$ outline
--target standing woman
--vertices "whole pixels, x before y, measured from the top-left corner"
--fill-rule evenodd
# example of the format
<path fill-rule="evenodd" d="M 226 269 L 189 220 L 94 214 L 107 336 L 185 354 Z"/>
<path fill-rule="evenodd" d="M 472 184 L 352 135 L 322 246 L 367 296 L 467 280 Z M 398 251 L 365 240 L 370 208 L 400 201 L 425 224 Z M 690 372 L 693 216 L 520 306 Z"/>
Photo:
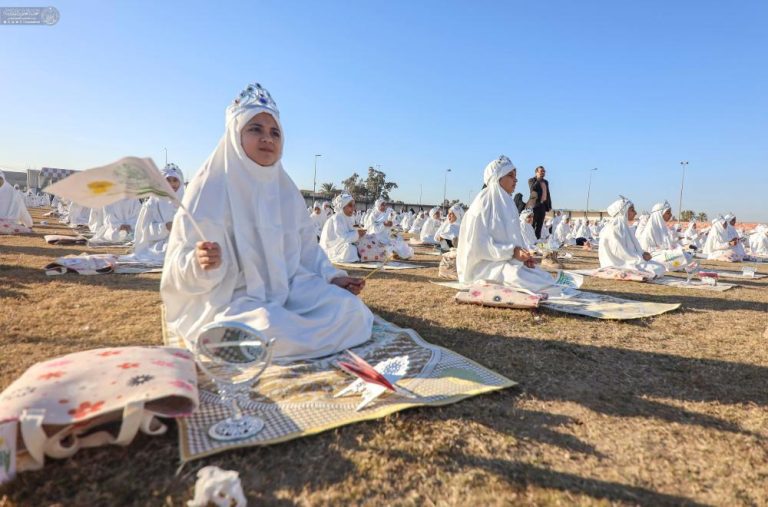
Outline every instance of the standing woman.
<path fill-rule="evenodd" d="M 247 87 L 226 111 L 225 131 L 216 148 L 188 186 L 183 203 L 203 230 L 204 238 L 197 235 L 186 212 L 176 214 L 171 233 L 161 284 L 161 295 L 165 304 L 168 327 L 193 346 L 202 326 L 215 321 L 240 321 L 262 332 L 269 338 L 275 338 L 274 357 L 281 362 L 321 357 L 361 344 L 371 338 L 373 314 L 356 296 L 364 287 L 364 280 L 348 277 L 345 272 L 334 268 L 318 245 L 314 228 L 299 190 L 282 167 L 283 132 L 277 107 L 269 92 L 257 83 Z"/>

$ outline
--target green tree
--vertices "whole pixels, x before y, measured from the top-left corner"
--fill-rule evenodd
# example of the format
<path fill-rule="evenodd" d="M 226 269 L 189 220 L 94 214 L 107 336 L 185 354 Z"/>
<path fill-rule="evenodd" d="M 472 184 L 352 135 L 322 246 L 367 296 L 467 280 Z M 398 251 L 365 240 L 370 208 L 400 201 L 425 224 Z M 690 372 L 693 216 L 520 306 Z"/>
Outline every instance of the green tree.
<path fill-rule="evenodd" d="M 325 194 L 332 196 L 334 196 L 339 193 L 339 190 L 338 190 L 333 182 L 327 182 L 329 183 L 325 183 L 321 184 L 320 191 Z"/>
<path fill-rule="evenodd" d="M 394 189 L 398 188 L 397 182 L 387 182 L 385 173 L 372 167 L 368 167 L 368 176 L 365 181 L 365 185 L 366 193 L 370 200 L 374 200 L 381 198 L 388 200 L 390 199 L 389 192 Z"/>
<path fill-rule="evenodd" d="M 680 212 L 680 221 L 689 221 L 694 217 L 696 216 L 696 212 L 692 210 L 684 210 Z"/>
<path fill-rule="evenodd" d="M 708 221 L 708 217 L 706 213 L 705 212 L 701 212 L 696 216 L 697 220 L 698 220 L 702 222 L 706 222 Z"/>
<path fill-rule="evenodd" d="M 356 173 L 352 173 L 354 174 L 341 182 L 344 190 L 348 193 L 356 200 L 361 200 L 367 196 L 365 181 Z"/>

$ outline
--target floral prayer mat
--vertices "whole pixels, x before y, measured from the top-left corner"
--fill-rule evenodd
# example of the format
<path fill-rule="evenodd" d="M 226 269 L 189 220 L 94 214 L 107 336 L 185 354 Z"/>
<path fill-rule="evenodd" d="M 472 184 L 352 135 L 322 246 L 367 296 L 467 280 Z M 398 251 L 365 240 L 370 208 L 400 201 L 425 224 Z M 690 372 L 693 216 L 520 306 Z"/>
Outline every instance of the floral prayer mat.
<path fill-rule="evenodd" d="M 724 292 L 736 286 L 735 284 L 717 283 L 717 285 L 709 285 L 699 280 L 691 280 L 687 283 L 684 279 L 673 277 L 665 276 L 660 278 L 648 280 L 642 283 L 647 283 L 683 289 L 690 289 L 711 291 L 718 292 Z M 583 270 L 570 270 L 570 272 L 580 274 L 586 276 L 594 276 L 598 269 L 585 269 Z M 616 279 L 618 282 L 623 280 Z"/>
<path fill-rule="evenodd" d="M 385 394 L 360 411 L 355 410 L 361 399 L 360 395 L 337 398 L 332 397 L 355 379 L 334 365 L 339 355 L 282 366 L 272 364 L 259 380 L 251 394 L 251 402 L 239 402 L 244 413 L 258 416 L 265 421 L 264 429 L 251 438 L 227 442 L 213 440 L 208 435 L 209 426 L 229 416 L 228 409 L 217 401 L 212 384 L 208 378 L 199 376 L 200 408 L 189 417 L 178 419 L 181 461 L 186 462 L 232 449 L 273 444 L 315 434 L 353 423 L 380 418 L 405 409 L 422 406 L 439 406 L 454 403 L 469 397 L 514 386 L 516 383 L 452 351 L 426 342 L 413 330 L 400 328 L 376 316 L 371 340 L 351 350 L 374 366 L 381 361 L 406 354 L 409 358 L 407 373 L 397 384 L 419 395 L 414 399 Z M 184 347 L 179 337 L 169 336 L 164 328 L 164 343 Z"/>
<path fill-rule="evenodd" d="M 625 320 L 652 317 L 678 309 L 682 305 L 636 301 L 613 297 L 608 295 L 577 290 L 571 290 L 572 295 L 566 298 L 541 302 L 540 307 L 559 312 L 568 313 L 607 320 Z M 461 291 L 467 290 L 469 286 L 458 282 L 434 282 L 430 283 Z"/>
<path fill-rule="evenodd" d="M 382 264 L 381 262 L 359 262 L 357 263 L 333 263 L 337 266 L 350 269 L 364 269 L 371 270 L 380 268 Z M 426 266 L 415 264 L 402 262 L 390 261 L 383 268 L 384 271 L 393 270 L 420 269 L 418 268 L 433 267 L 431 266 Z"/>

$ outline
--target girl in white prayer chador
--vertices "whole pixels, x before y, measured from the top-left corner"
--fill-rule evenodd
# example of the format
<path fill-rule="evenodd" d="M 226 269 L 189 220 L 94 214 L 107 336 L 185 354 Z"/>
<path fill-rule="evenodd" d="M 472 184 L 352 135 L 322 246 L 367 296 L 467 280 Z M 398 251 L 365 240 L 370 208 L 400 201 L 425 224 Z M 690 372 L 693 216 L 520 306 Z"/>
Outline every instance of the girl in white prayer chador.
<path fill-rule="evenodd" d="M 688 252 L 684 252 L 675 232 L 674 233 L 667 227 L 667 223 L 672 217 L 671 205 L 666 201 L 654 205 L 645 226 L 639 233 L 638 242 L 643 250 L 650 253 L 654 261 L 664 264 L 671 271 L 677 271 L 684 270 L 686 266 L 692 259 L 692 255 Z"/>
<path fill-rule="evenodd" d="M 316 232 L 316 235 L 319 239 L 324 226 L 328 219 L 326 212 L 322 211 L 321 206 L 319 202 L 314 202 L 310 216 L 312 222 Z"/>
<path fill-rule="evenodd" d="M 398 235 L 392 231 L 394 223 L 394 210 L 388 207 L 385 199 L 380 198 L 375 201 L 374 207 L 366 222 L 367 234 L 376 236 L 377 240 L 387 246 L 390 253 L 394 252 L 400 259 L 407 259 L 413 256 L 414 252 L 412 248 Z"/>
<path fill-rule="evenodd" d="M 441 224 L 441 213 L 439 207 L 433 207 L 429 212 L 429 216 L 426 220 L 421 228 L 419 239 L 424 244 L 437 244 L 434 238 L 434 236 Z"/>
<path fill-rule="evenodd" d="M 532 251 L 537 249 L 536 245 L 538 241 L 536 237 L 535 232 L 532 225 L 533 221 L 533 210 L 529 208 L 525 208 L 519 215 L 520 225 L 525 248 Z"/>
<path fill-rule="evenodd" d="M 201 227 L 204 237 L 200 237 L 193 227 L 186 212 L 177 214 L 172 227 L 161 284 L 161 295 L 165 304 L 168 327 L 193 346 L 203 325 L 213 322 L 241 321 L 275 339 L 274 356 L 280 363 L 327 356 L 370 340 L 374 315 L 356 295 L 364 288 L 364 280 L 352 278 L 332 265 L 318 243 L 301 194 L 282 166 L 283 134 L 277 107 L 267 90 L 257 83 L 248 86 L 226 111 L 225 131 L 216 148 L 188 186 L 183 203 Z"/>
<path fill-rule="evenodd" d="M 417 236 L 418 237 L 424 224 L 426 220 L 426 213 L 421 210 L 414 219 L 408 232 Z"/>
<path fill-rule="evenodd" d="M 114 243 L 131 241 L 134 237 L 137 222 L 142 205 L 138 199 L 124 199 L 102 208 L 101 212 L 102 224 L 94 231 L 94 235 L 89 241 L 89 243 Z M 94 210 L 92 208 L 91 216 Z"/>
<path fill-rule="evenodd" d="M 461 223 L 464 213 L 464 209 L 458 202 L 449 209 L 447 218 L 443 222 L 435 234 L 434 239 L 437 244 L 445 241 L 449 248 L 456 247 L 457 245 L 460 232 Z"/>
<path fill-rule="evenodd" d="M 457 269 L 459 281 L 465 283 L 487 280 L 515 288 L 539 293 L 546 292 L 553 296 L 560 294 L 560 289 L 554 284 L 554 280 L 547 272 L 535 267 L 534 260 L 524 243 L 517 207 L 512 196 L 517 182 L 516 169 L 508 157 L 502 155 L 487 166 L 484 171 L 484 182 L 486 186 L 474 199 L 463 219 L 457 253 Z"/>
<path fill-rule="evenodd" d="M 736 255 L 740 257 L 740 260 L 745 260 L 748 256 L 744 247 L 741 241 L 741 236 L 735 227 L 736 223 L 736 216 L 730 213 L 728 213 L 724 218 L 726 224 L 725 226 L 727 235 L 729 240 L 737 240 L 734 246 L 734 251 Z"/>
<path fill-rule="evenodd" d="M 749 244 L 751 255 L 758 257 L 764 257 L 768 256 L 768 227 L 763 224 L 758 224 L 749 237 Z"/>
<path fill-rule="evenodd" d="M 21 224 L 29 228 L 33 226 L 33 220 L 26 207 L 23 196 L 18 192 L 6 181 L 4 173 L 0 170 L 0 219 L 4 219 L 12 222 L 15 224 Z"/>
<path fill-rule="evenodd" d="M 633 203 L 628 199 L 621 197 L 606 209 L 610 217 L 609 221 L 601 231 L 599 241 L 599 259 L 601 268 L 606 267 L 624 268 L 648 272 L 656 277 L 662 277 L 667 269 L 661 264 L 651 260 L 651 254 L 644 251 L 631 231 L 629 224 L 635 217 L 636 213 Z"/>
<path fill-rule="evenodd" d="M 120 257 L 124 261 L 130 260 L 159 265 L 163 264 L 173 220 L 178 208 L 178 204 L 168 198 L 151 196 L 142 206 L 137 222 L 133 254 Z M 185 191 L 183 173 L 174 163 L 168 163 L 161 172 L 175 192 L 178 199 L 182 199 Z"/>
<path fill-rule="evenodd" d="M 737 251 L 738 238 L 733 238 L 729 235 L 726 227 L 728 223 L 726 219 L 719 215 L 713 221 L 702 250 L 707 256 L 707 260 L 718 260 L 726 262 L 738 262 L 743 260 L 743 256 Z"/>
<path fill-rule="evenodd" d="M 336 212 L 324 225 L 320 239 L 320 246 L 327 255 L 330 261 L 338 263 L 351 263 L 360 261 L 356 243 L 366 232 L 363 228 L 354 228 L 354 218 L 355 200 L 347 193 L 343 193 L 334 198 L 333 205 Z"/>

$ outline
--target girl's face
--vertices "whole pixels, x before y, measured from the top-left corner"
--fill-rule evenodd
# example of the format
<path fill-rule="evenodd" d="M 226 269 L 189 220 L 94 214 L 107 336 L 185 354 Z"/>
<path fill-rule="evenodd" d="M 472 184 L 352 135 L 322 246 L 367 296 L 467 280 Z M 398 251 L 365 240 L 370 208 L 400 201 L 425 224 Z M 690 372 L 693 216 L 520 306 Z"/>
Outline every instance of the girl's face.
<path fill-rule="evenodd" d="M 663 220 L 666 222 L 667 222 L 672 219 L 672 214 L 671 209 L 667 209 L 662 216 Z"/>
<path fill-rule="evenodd" d="M 247 156 L 253 161 L 259 165 L 264 166 L 270 166 L 276 163 L 280 159 L 283 143 L 281 130 L 274 118 L 268 113 L 263 112 L 254 116 L 243 129 L 241 133 L 241 144 Z"/>
<path fill-rule="evenodd" d="M 627 214 L 627 218 L 630 222 L 634 220 L 637 214 L 633 204 L 631 205 L 628 210 Z"/>
<path fill-rule="evenodd" d="M 181 185 L 181 183 L 179 179 L 173 176 L 170 176 L 165 179 L 169 182 L 174 191 L 178 191 L 178 190 Z"/>
<path fill-rule="evenodd" d="M 514 169 L 504 176 L 499 179 L 499 183 L 503 190 L 505 190 L 508 194 L 512 194 L 516 186 L 517 180 L 516 173 L 516 169 Z"/>
<path fill-rule="evenodd" d="M 449 212 L 448 215 L 448 219 L 450 223 L 455 223 L 457 219 L 456 215 L 452 212 Z"/>
<path fill-rule="evenodd" d="M 351 217 L 353 215 L 355 208 L 355 203 L 356 202 L 352 201 L 342 208 L 344 213 L 347 217 Z"/>
<path fill-rule="evenodd" d="M 531 224 L 533 223 L 533 217 L 532 215 L 528 215 L 526 218 L 526 223 Z"/>

